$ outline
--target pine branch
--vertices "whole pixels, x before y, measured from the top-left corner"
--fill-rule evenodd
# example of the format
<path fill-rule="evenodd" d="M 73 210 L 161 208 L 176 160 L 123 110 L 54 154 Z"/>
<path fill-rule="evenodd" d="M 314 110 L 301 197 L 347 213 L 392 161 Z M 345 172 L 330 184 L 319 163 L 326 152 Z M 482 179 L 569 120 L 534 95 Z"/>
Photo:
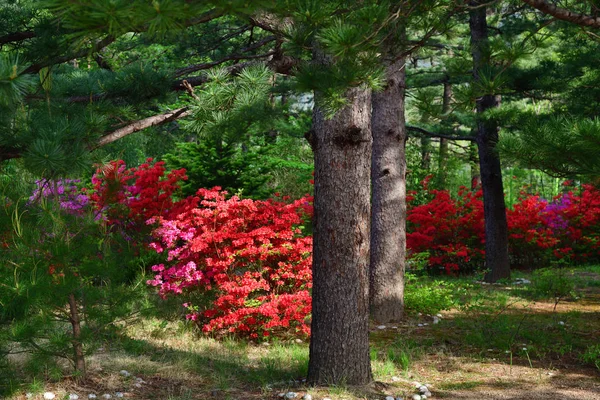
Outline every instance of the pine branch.
<path fill-rule="evenodd" d="M 256 55 L 234 54 L 212 62 L 197 64 L 178 69 L 175 74 L 176 77 L 202 70 L 209 69 L 229 61 L 235 61 L 253 59 L 266 58 L 275 54 L 275 51 L 270 51 L 266 53 Z M 270 36 L 242 50 L 244 52 L 258 49 L 266 44 L 276 40 L 275 36 Z"/>
<path fill-rule="evenodd" d="M 91 53 L 95 53 L 112 43 L 116 40 L 116 37 L 109 35 L 108 36 L 94 44 L 91 49 L 82 49 L 77 52 L 65 55 L 48 60 L 29 66 L 24 72 L 26 74 L 36 74 L 43 68 L 57 64 L 60 64 L 75 59 L 84 57 Z"/>
<path fill-rule="evenodd" d="M 191 111 L 190 112 L 186 106 L 166 113 L 157 115 L 140 120 L 125 126 L 102 136 L 92 150 L 116 141 L 126 136 L 150 127 L 160 125 L 190 115 Z"/>
<path fill-rule="evenodd" d="M 585 27 L 600 28 L 600 17 L 596 17 L 588 15 L 576 13 L 563 8 L 558 7 L 544 0 L 521 0 L 525 3 L 535 8 L 544 13 L 552 16 L 558 19 L 576 24 Z"/>
<path fill-rule="evenodd" d="M 14 42 L 18 42 L 38 36 L 34 33 L 36 32 L 28 30 L 30 31 L 16 32 L 12 33 L 2 36 L 0 36 L 0 46 L 4 45 L 5 44 Z"/>
<path fill-rule="evenodd" d="M 406 129 L 409 131 L 417 132 L 429 137 L 440 138 L 451 140 L 455 140 L 474 141 L 477 139 L 472 136 L 450 135 L 434 132 L 429 131 L 424 129 L 420 127 L 406 125 Z"/>

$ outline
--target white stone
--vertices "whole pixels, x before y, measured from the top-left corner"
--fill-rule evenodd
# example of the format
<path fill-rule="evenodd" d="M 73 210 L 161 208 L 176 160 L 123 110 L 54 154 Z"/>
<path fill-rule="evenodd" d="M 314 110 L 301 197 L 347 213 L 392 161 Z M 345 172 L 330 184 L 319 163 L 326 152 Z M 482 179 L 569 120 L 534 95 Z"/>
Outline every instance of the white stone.
<path fill-rule="evenodd" d="M 50 392 L 45 392 L 43 395 L 44 399 L 47 400 L 51 400 L 55 398 L 56 397 L 54 393 Z"/>
<path fill-rule="evenodd" d="M 295 339 L 295 342 L 299 344 L 303 343 L 304 342 L 300 339 Z"/>
<path fill-rule="evenodd" d="M 285 394 L 285 398 L 288 399 L 295 399 L 298 395 L 297 393 L 293 392 L 288 392 Z"/>
<path fill-rule="evenodd" d="M 421 385 L 422 387 L 422 384 L 416 381 L 413 381 L 413 386 L 416 386 L 414 387 L 419 388 Z"/>
<path fill-rule="evenodd" d="M 33 397 L 33 394 L 31 392 L 27 392 L 26 394 L 26 398 L 29 399 Z"/>
<path fill-rule="evenodd" d="M 436 317 L 441 318 L 443 317 L 442 314 L 438 314 L 440 313 L 436 314 Z"/>
<path fill-rule="evenodd" d="M 386 326 L 384 325 L 381 325 L 377 326 L 377 329 L 384 330 L 382 329 L 386 329 Z"/>
<path fill-rule="evenodd" d="M 423 327 L 423 324 L 420 323 L 416 326 L 420 327 Z"/>
<path fill-rule="evenodd" d="M 95 399 L 97 398 L 96 394 L 92 394 L 94 393 L 88 395 L 89 400 L 90 399 Z"/>
<path fill-rule="evenodd" d="M 138 382 L 137 382 L 133 384 L 135 385 L 134 386 L 137 388 L 142 388 L 142 384 Z"/>
<path fill-rule="evenodd" d="M 308 394 L 306 394 L 301 398 L 304 400 L 312 400 L 312 396 L 311 395 L 307 393 Z"/>
<path fill-rule="evenodd" d="M 420 395 L 416 394 L 412 396 L 412 399 L 415 400 L 422 400 L 422 397 Z"/>
<path fill-rule="evenodd" d="M 394 400 L 396 399 L 392 396 L 387 396 L 386 395 L 385 400 Z"/>
<path fill-rule="evenodd" d="M 76 394 L 69 394 L 69 400 L 78 400 L 79 398 L 80 397 Z"/>
<path fill-rule="evenodd" d="M 398 397 L 394 400 L 405 400 L 401 397 Z"/>
<path fill-rule="evenodd" d="M 115 395 L 117 398 L 123 398 L 124 396 L 125 395 L 121 392 L 116 392 Z"/>
<path fill-rule="evenodd" d="M 282 392 L 283 393 L 279 393 L 278 396 L 280 398 L 284 398 L 286 394 Z"/>
<path fill-rule="evenodd" d="M 326 398 L 321 399 L 323 400 L 332 400 L 330 398 L 326 397 Z"/>
<path fill-rule="evenodd" d="M 109 399 L 113 397 L 109 394 L 104 394 L 101 396 L 105 399 Z"/>
<path fill-rule="evenodd" d="M 559 325 L 563 325 L 564 326 L 565 325 L 564 321 L 559 321 L 558 323 Z"/>
<path fill-rule="evenodd" d="M 438 324 L 440 320 L 440 318 L 436 316 L 434 316 L 433 319 L 433 324 Z"/>
<path fill-rule="evenodd" d="M 427 326 L 430 324 L 427 323 L 423 323 L 423 326 Z"/>
<path fill-rule="evenodd" d="M 122 370 L 119 372 L 120 374 L 121 375 L 123 376 L 126 377 L 132 376 L 131 375 L 128 371 L 124 370 Z"/>
<path fill-rule="evenodd" d="M 396 376 L 392 376 L 391 380 L 394 382 L 398 382 L 402 380 L 400 378 Z"/>

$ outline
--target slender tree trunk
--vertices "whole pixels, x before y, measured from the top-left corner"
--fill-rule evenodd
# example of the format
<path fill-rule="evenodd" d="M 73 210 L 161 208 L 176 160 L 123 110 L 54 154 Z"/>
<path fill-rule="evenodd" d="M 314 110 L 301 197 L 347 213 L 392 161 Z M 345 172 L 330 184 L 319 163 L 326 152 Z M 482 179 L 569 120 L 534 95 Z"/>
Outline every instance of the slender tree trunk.
<path fill-rule="evenodd" d="M 486 267 L 489 271 L 485 278 L 486 282 L 495 282 L 499 279 L 510 278 L 510 267 L 508 253 L 508 231 L 500 160 L 495 148 L 498 138 L 498 125 L 493 121 L 481 118 L 482 113 L 499 105 L 499 97 L 492 94 L 487 94 L 477 99 L 476 104 L 478 117 L 477 122 L 476 140 L 480 163 L 481 181 L 484 199 Z M 481 69 L 489 64 L 489 58 L 490 54 L 486 16 L 486 7 L 481 5 L 488 0 L 472 0 L 469 5 L 473 7 L 469 12 L 470 16 L 471 44 L 474 66 L 474 82 L 479 82 Z"/>
<path fill-rule="evenodd" d="M 347 91 L 349 104 L 332 118 L 326 118 L 323 111 L 319 106 L 321 95 L 315 92 L 316 105 L 314 109 L 312 143 L 314 151 L 315 176 L 312 317 L 308 381 L 317 384 L 346 384 L 361 385 L 372 381 L 369 348 L 369 278 L 368 274 L 370 239 L 370 172 L 372 137 L 371 132 L 371 92 L 358 87 Z"/>
<path fill-rule="evenodd" d="M 445 189 L 446 184 L 447 176 L 449 149 L 449 145 L 448 140 L 444 138 L 440 138 L 440 143 L 438 161 L 438 187 L 441 189 Z M 452 86 L 447 80 L 444 84 L 443 97 L 442 109 L 442 113 L 444 116 L 449 113 L 450 108 L 450 104 L 452 96 Z"/>
<path fill-rule="evenodd" d="M 470 173 L 471 185 L 471 190 L 476 191 L 480 188 L 481 184 L 481 178 L 479 162 L 478 149 L 477 143 L 473 141 L 469 143 L 469 154 L 468 152 L 469 160 Z"/>
<path fill-rule="evenodd" d="M 431 154 L 432 150 L 431 139 L 430 137 L 421 137 L 420 141 L 421 149 L 421 167 L 425 170 L 429 170 L 431 166 Z"/>
<path fill-rule="evenodd" d="M 86 373 L 85 359 L 83 350 L 83 346 L 81 342 L 81 327 L 78 307 L 76 299 L 74 294 L 69 294 L 69 300 L 70 320 L 72 327 L 72 343 L 74 355 L 75 370 L 80 373 L 81 377 L 85 377 Z"/>
<path fill-rule="evenodd" d="M 405 151 L 406 135 L 404 109 L 405 71 L 405 60 L 401 59 L 387 67 L 386 75 L 387 84 L 383 91 L 373 94 L 372 105 L 372 119 L 373 151 L 371 167 L 372 195 L 370 278 L 370 303 L 371 317 L 376 321 L 382 323 L 396 321 L 402 319 L 404 308 L 404 274 L 406 250 L 406 166 Z"/>

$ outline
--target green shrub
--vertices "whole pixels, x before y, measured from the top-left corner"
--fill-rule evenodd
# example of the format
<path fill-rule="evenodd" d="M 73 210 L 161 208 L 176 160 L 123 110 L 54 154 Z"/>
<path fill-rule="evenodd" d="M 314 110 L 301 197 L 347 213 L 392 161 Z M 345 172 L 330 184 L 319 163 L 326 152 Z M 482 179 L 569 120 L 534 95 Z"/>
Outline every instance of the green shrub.
<path fill-rule="evenodd" d="M 587 348 L 585 353 L 581 356 L 582 361 L 583 361 L 590 364 L 595 366 L 599 371 L 600 369 L 600 345 L 592 345 Z"/>
<path fill-rule="evenodd" d="M 425 277 L 418 277 L 407 272 L 406 276 L 405 299 L 405 307 L 412 311 L 431 315 L 436 314 L 442 310 L 446 310 L 452 308 L 456 303 L 455 293 L 457 289 L 454 284 L 439 280 L 430 281 Z"/>
<path fill-rule="evenodd" d="M 554 299 L 556 305 L 562 299 L 576 297 L 574 279 L 573 281 L 572 273 L 562 268 L 545 268 L 533 272 L 531 290 L 534 297 L 541 299 Z"/>

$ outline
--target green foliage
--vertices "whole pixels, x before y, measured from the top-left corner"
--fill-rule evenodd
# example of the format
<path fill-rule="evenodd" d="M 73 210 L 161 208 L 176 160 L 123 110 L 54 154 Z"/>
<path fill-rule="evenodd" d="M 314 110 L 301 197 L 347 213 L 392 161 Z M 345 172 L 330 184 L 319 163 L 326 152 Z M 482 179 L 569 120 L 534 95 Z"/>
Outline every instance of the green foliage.
<path fill-rule="evenodd" d="M 534 296 L 541 299 L 550 299 L 555 300 L 557 304 L 562 299 L 576 297 L 574 281 L 573 280 L 573 272 L 570 271 L 564 268 L 545 268 L 534 271 L 532 278 L 531 290 Z"/>
<path fill-rule="evenodd" d="M 405 307 L 413 312 L 430 315 L 434 315 L 443 310 L 448 310 L 454 307 L 457 303 L 461 291 L 459 286 L 454 283 L 442 280 L 430 280 L 426 277 L 419 277 L 408 272 L 405 276 Z"/>
<path fill-rule="evenodd" d="M 259 148 L 253 148 L 249 150 L 243 150 L 237 143 L 229 144 L 216 142 L 221 139 L 212 139 L 208 138 L 197 143 L 177 143 L 175 153 L 165 155 L 165 160 L 172 169 L 186 168 L 188 179 L 182 186 L 183 196 L 194 195 L 198 189 L 219 186 L 231 194 L 242 193 L 243 197 L 256 198 L 266 198 L 271 194 L 265 185 L 269 177 L 267 173 L 269 169 L 267 164 L 261 159 L 266 150 Z"/>
<path fill-rule="evenodd" d="M 69 298 L 73 299 L 81 320 L 81 335 L 78 339 L 83 345 L 86 354 L 92 351 L 107 329 L 116 319 L 128 316 L 141 306 L 139 292 L 145 286 L 132 277 L 136 274 L 125 263 L 135 255 L 129 254 L 128 243 L 121 237 L 106 230 L 101 221 L 95 220 L 93 213 L 73 215 L 62 210 L 55 201 L 42 198 L 32 204 L 27 204 L 25 200 L 7 199 L 0 213 L 1 223 L 0 230 L 4 243 L 0 256 L 5 270 L 0 276 L 0 324 L 8 325 L 5 329 L 1 329 L 4 339 L 16 345 L 19 350 L 36 354 L 31 365 L 46 372 L 50 366 L 59 372 L 56 362 L 57 357 L 73 362 L 73 333 L 70 321 L 73 315 L 69 310 Z"/>
<path fill-rule="evenodd" d="M 581 359 L 585 362 L 595 366 L 599 371 L 600 369 L 600 345 L 590 345 L 586 350 L 581 356 Z"/>

